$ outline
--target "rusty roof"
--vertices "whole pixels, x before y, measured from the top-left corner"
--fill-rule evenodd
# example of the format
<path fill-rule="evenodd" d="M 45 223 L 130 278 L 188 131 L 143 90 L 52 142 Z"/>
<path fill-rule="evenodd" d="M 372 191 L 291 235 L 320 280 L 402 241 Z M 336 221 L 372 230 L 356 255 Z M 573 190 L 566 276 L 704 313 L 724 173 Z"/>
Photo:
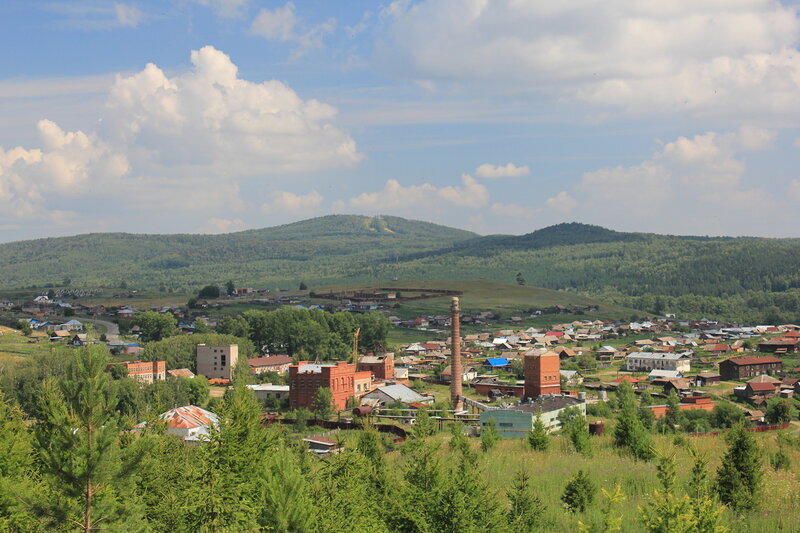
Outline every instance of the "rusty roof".
<path fill-rule="evenodd" d="M 219 419 L 217 415 L 209 411 L 193 405 L 189 405 L 172 409 L 158 416 L 166 422 L 169 429 L 188 429 L 212 425 L 218 423 Z"/>

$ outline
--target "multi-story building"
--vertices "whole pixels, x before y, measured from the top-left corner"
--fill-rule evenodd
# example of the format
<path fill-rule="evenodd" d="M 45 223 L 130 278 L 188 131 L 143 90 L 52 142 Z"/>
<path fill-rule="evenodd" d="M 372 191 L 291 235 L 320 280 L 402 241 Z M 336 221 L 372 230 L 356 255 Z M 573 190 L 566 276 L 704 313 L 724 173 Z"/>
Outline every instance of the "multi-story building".
<path fill-rule="evenodd" d="M 107 372 L 113 366 L 117 365 L 125 367 L 129 377 L 145 383 L 151 383 L 157 380 L 166 380 L 166 365 L 165 361 L 125 361 L 127 362 L 110 363 L 106 368 Z"/>
<path fill-rule="evenodd" d="M 270 372 L 283 373 L 288 372 L 289 365 L 293 363 L 292 357 L 285 355 L 271 355 L 248 359 L 248 363 L 253 373 L 263 373 Z"/>
<path fill-rule="evenodd" d="M 736 379 L 737 380 L 754 377 L 761 374 L 772 374 L 781 370 L 783 362 L 778 358 L 771 356 L 760 357 L 752 356 L 742 356 L 728 359 L 719 363 L 720 376 L 724 380 Z"/>
<path fill-rule="evenodd" d="M 372 373 L 369 371 L 355 372 L 355 365 L 342 361 L 332 364 L 315 364 L 302 361 L 289 366 L 289 388 L 290 408 L 294 409 L 303 408 L 311 408 L 314 396 L 318 389 L 325 387 L 329 388 L 332 394 L 334 407 L 338 410 L 346 409 L 347 400 L 352 397 L 359 397 L 369 391 Z"/>
<path fill-rule="evenodd" d="M 561 395 L 560 378 L 560 359 L 558 354 L 551 351 L 540 354 L 530 354 L 524 356 L 525 397 L 534 399 L 540 396 L 550 394 Z"/>
<path fill-rule="evenodd" d="M 628 371 L 632 371 L 649 372 L 653 370 L 670 370 L 685 373 L 690 371 L 692 352 L 676 353 L 637 352 L 633 352 L 626 356 L 626 367 Z"/>
<path fill-rule="evenodd" d="M 359 358 L 359 369 L 362 371 L 370 371 L 376 380 L 389 380 L 394 378 L 394 353 L 385 353 L 387 354 L 362 356 Z"/>
<path fill-rule="evenodd" d="M 204 344 L 198 344 L 196 353 L 197 373 L 204 376 L 209 379 L 223 379 L 230 380 L 233 376 L 233 372 L 238 360 L 238 345 L 234 344 L 218 346 L 208 346 Z"/>

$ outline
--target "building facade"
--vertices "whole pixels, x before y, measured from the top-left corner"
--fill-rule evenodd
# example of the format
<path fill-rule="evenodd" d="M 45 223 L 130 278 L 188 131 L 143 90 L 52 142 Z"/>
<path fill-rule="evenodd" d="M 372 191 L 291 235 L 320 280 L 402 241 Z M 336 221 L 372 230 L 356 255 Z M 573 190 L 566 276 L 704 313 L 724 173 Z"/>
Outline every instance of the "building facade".
<path fill-rule="evenodd" d="M 758 375 L 765 374 L 770 375 L 782 370 L 782 361 L 776 357 L 768 356 L 764 357 L 746 356 L 734 357 L 720 362 L 719 366 L 721 378 L 726 381 L 732 379 L 739 380 L 754 377 Z"/>
<path fill-rule="evenodd" d="M 525 397 L 532 398 L 536 398 L 543 395 L 552 394 L 561 395 L 560 378 L 560 359 L 558 354 L 551 351 L 540 354 L 533 354 L 524 356 Z"/>
<path fill-rule="evenodd" d="M 196 359 L 197 367 L 197 374 L 202 375 L 209 379 L 223 379 L 230 380 L 233 376 L 233 371 L 238 361 L 238 345 L 234 344 L 217 346 L 213 346 L 202 344 L 197 345 Z"/>
<path fill-rule="evenodd" d="M 348 399 L 355 396 L 359 397 L 370 390 L 367 382 L 371 382 L 371 371 L 355 372 L 355 365 L 341 361 L 334 364 L 314 364 L 302 361 L 289 366 L 289 396 L 291 409 L 306 408 L 311 409 L 314 396 L 318 389 L 325 387 L 329 388 L 332 394 L 334 407 L 338 410 L 344 410 Z M 357 385 L 361 390 L 357 391 Z"/>
<path fill-rule="evenodd" d="M 131 361 L 127 362 L 112 363 L 107 366 L 107 370 L 114 365 L 124 366 L 127 370 L 128 376 L 144 383 L 152 383 L 158 380 L 165 380 L 167 375 L 165 361 Z"/>
<path fill-rule="evenodd" d="M 691 367 L 691 354 L 682 353 L 663 353 L 641 352 L 635 352 L 626 356 L 626 367 L 628 371 L 632 371 L 649 372 L 653 370 L 668 370 L 677 371 L 683 373 L 689 372 Z"/>
<path fill-rule="evenodd" d="M 358 367 L 360 371 L 368 371 L 372 373 L 373 377 L 377 380 L 389 380 L 394 379 L 395 375 L 394 370 L 394 354 L 389 353 L 375 356 L 364 356 L 360 357 Z"/>
<path fill-rule="evenodd" d="M 503 438 L 525 438 L 532 429 L 535 419 L 538 415 L 549 432 L 561 429 L 561 424 L 557 416 L 565 409 L 571 407 L 577 408 L 585 418 L 586 412 L 586 402 L 569 396 L 557 395 L 552 396 L 546 395 L 530 402 L 522 403 L 507 409 L 492 409 L 484 411 L 480 414 L 480 426 L 482 430 L 492 420 L 498 432 Z"/>

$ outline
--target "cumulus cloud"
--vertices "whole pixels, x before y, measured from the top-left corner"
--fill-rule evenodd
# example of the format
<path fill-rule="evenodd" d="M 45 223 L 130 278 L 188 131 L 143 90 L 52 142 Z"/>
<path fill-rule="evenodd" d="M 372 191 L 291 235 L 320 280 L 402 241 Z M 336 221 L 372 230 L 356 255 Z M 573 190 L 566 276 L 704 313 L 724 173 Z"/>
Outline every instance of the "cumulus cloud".
<path fill-rule="evenodd" d="M 442 188 L 426 183 L 421 185 L 403 186 L 397 180 L 391 179 L 387 181 L 382 191 L 362 194 L 349 200 L 346 204 L 334 204 L 335 209 L 340 209 L 346 205 L 360 210 L 373 211 L 401 210 L 413 208 L 432 208 L 446 204 L 453 206 L 476 208 L 485 207 L 489 202 L 489 193 L 487 189 L 471 176 L 463 174 L 461 186 L 447 186 Z"/>
<path fill-rule="evenodd" d="M 681 232 L 691 234 L 735 234 L 739 235 L 770 234 L 776 221 L 781 218 L 783 198 L 775 197 L 762 188 L 745 185 L 746 164 L 742 156 L 746 151 L 769 149 L 773 137 L 772 132 L 743 128 L 737 131 L 724 133 L 709 132 L 689 137 L 681 137 L 667 144 L 650 158 L 637 165 L 604 168 L 585 173 L 575 190 L 583 207 L 583 214 L 598 222 L 625 229 L 659 231 Z"/>
<path fill-rule="evenodd" d="M 316 25 L 306 26 L 298 20 L 295 11 L 295 6 L 291 1 L 283 6 L 272 10 L 265 8 L 261 9 L 249 28 L 249 34 L 260 36 L 270 40 L 284 42 L 293 42 L 299 46 L 293 53 L 294 58 L 299 57 L 314 48 L 322 47 L 325 36 L 331 34 L 336 26 L 336 20 L 332 18 Z"/>
<path fill-rule="evenodd" d="M 498 87 L 541 91 L 563 98 L 605 106 L 613 106 L 637 113 L 669 112 L 677 110 L 758 115 L 764 112 L 779 115 L 786 112 L 800 113 L 800 104 L 796 96 L 800 87 L 800 19 L 795 8 L 764 0 L 738 0 L 734 2 L 703 0 L 669 2 L 669 7 L 657 2 L 584 0 L 547 3 L 512 0 L 404 0 L 395 2 L 383 13 L 388 26 L 378 48 L 378 61 L 409 78 L 475 83 Z"/>
<path fill-rule="evenodd" d="M 546 206 L 559 212 L 564 213 L 570 213 L 577 205 L 577 201 L 566 192 L 561 190 L 556 196 L 546 200 Z"/>
<path fill-rule="evenodd" d="M 477 167 L 475 171 L 475 175 L 480 178 L 490 179 L 494 178 L 517 177 L 528 175 L 530 172 L 529 166 L 517 166 L 512 163 L 508 163 L 505 165 L 494 165 L 486 163 Z"/>
<path fill-rule="evenodd" d="M 124 197 L 130 204 L 147 210 L 164 208 L 194 210 L 224 206 L 228 211 L 244 209 L 238 185 L 240 179 L 268 180 L 293 174 L 353 165 L 362 159 L 352 138 L 334 124 L 337 109 L 316 100 L 304 100 L 286 84 L 276 81 L 257 83 L 240 78 L 235 64 L 223 53 L 209 46 L 191 53 L 192 70 L 170 78 L 153 63 L 131 76 L 117 76 L 96 132 L 66 131 L 51 120 L 41 120 L 37 126 L 42 148 L 0 148 L 0 200 L 1 224 L 7 215 L 32 217 L 48 210 L 48 202 L 61 197 L 91 192 L 95 196 Z"/>
<path fill-rule="evenodd" d="M 315 189 L 305 195 L 301 195 L 286 191 L 278 191 L 273 193 L 271 202 L 262 204 L 261 209 L 263 213 L 272 213 L 276 212 L 297 215 L 314 215 L 322 204 L 323 198 Z"/>

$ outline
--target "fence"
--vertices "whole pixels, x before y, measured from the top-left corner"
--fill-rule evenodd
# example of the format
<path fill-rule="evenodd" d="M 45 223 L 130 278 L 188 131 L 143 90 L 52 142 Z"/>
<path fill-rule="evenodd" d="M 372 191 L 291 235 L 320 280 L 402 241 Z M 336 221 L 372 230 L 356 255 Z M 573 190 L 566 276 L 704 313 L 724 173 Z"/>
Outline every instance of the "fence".
<path fill-rule="evenodd" d="M 783 424 L 767 425 L 762 425 L 753 427 L 745 428 L 745 431 L 758 433 L 763 432 L 781 430 L 788 428 L 790 425 L 788 422 Z M 705 436 L 717 436 L 724 432 L 718 431 L 714 431 L 710 432 L 698 433 L 692 433 L 688 435 L 690 436 L 700 437 Z"/>

